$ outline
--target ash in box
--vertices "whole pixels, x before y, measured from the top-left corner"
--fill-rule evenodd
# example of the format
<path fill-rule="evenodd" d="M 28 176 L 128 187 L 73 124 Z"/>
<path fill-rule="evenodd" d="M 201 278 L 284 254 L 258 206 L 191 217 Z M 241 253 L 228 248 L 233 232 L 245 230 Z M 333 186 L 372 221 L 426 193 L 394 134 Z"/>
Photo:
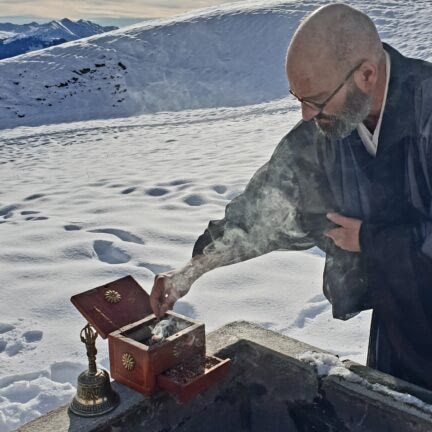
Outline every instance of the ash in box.
<path fill-rule="evenodd" d="M 186 362 L 164 372 L 163 375 L 167 376 L 177 383 L 182 385 L 186 384 L 191 381 L 195 378 L 199 376 L 204 374 L 206 370 L 208 370 L 217 365 L 219 362 L 216 358 L 207 356 L 203 356 L 201 355 L 190 359 Z"/>
<path fill-rule="evenodd" d="M 169 318 L 158 321 L 156 320 L 147 326 L 143 326 L 139 328 L 126 333 L 126 336 L 137 341 L 149 346 L 157 345 L 163 343 L 165 339 L 190 326 L 191 324 L 185 321 L 177 319 L 171 316 Z"/>

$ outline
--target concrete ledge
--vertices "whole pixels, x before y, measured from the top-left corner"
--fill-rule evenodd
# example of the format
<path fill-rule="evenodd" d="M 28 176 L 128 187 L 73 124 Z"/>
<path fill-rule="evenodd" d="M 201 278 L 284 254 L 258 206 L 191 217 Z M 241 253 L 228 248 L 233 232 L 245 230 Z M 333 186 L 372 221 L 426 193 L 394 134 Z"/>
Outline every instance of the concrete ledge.
<path fill-rule="evenodd" d="M 409 405 L 387 394 L 375 392 L 373 385 L 378 384 L 413 394 L 425 402 L 432 402 L 432 392 L 420 388 L 348 361 L 345 365 L 365 380 L 359 383 L 337 376 L 319 377 L 313 366 L 299 360 L 298 356 L 310 351 L 323 352 L 314 347 L 246 322 L 233 322 L 207 335 L 207 351 L 222 358 L 231 357 L 232 365 L 228 378 L 185 404 L 181 404 L 167 394 L 160 393 L 150 398 L 144 396 L 117 383 L 113 383 L 114 389 L 120 394 L 121 404 L 117 409 L 105 416 L 91 419 L 81 418 L 69 413 L 66 405 L 18 429 L 22 432 L 120 432 L 218 431 L 231 432 L 245 431 L 300 432 L 310 430 L 338 432 L 352 431 L 377 432 L 432 432 L 432 411 Z"/>

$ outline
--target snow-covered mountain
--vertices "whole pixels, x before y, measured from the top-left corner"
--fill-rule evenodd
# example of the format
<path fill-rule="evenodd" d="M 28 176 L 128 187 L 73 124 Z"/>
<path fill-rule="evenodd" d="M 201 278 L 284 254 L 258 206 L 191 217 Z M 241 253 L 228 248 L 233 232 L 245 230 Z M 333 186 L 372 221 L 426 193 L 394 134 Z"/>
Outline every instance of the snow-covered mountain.
<path fill-rule="evenodd" d="M 269 2 L 226 5 L 188 14 L 172 19 L 152 21 L 5 60 L 0 61 L 0 128 L 102 118 L 113 118 L 162 111 L 228 106 L 234 107 L 264 102 L 287 96 L 287 85 L 284 70 L 284 57 L 289 40 L 301 17 L 326 1 L 308 0 L 299 2 L 274 0 Z M 352 3 L 369 13 L 378 25 L 384 39 L 395 44 L 403 52 L 425 58 L 432 58 L 432 49 L 429 16 L 425 11 L 425 2 L 415 2 L 409 8 L 400 8 L 400 1 L 387 1 L 385 7 L 371 7 L 370 0 L 358 0 Z"/>
<path fill-rule="evenodd" d="M 47 23 L 41 24 L 34 22 L 28 24 L 20 25 L 8 23 L 0 23 L 0 59 L 3 59 L 19 55 L 27 52 L 52 46 L 62 43 L 110 31 L 117 29 L 117 27 L 109 26 L 104 27 L 90 21 L 82 20 L 75 21 L 65 18 L 59 21 L 55 20 Z"/>

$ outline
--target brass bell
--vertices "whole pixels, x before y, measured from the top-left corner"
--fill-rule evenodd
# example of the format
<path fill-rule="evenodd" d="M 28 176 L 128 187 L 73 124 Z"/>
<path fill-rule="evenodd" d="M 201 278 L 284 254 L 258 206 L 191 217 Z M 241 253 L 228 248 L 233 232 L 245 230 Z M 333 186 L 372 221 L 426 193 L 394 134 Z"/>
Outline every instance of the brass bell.
<path fill-rule="evenodd" d="M 86 345 L 89 366 L 88 370 L 81 373 L 78 378 L 77 392 L 68 409 L 74 414 L 85 417 L 91 417 L 103 415 L 115 409 L 118 405 L 120 401 L 118 394 L 112 389 L 108 372 L 102 369 L 98 369 L 96 365 L 96 356 L 97 352 L 95 342 L 98 334 L 88 323 L 80 332 L 81 341 Z"/>

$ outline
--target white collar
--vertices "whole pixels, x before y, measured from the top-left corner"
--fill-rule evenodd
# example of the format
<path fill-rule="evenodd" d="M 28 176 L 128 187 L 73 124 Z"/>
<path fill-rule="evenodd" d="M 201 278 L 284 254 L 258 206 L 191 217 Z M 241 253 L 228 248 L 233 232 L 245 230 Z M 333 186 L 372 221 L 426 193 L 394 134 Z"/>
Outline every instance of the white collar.
<path fill-rule="evenodd" d="M 390 57 L 387 52 L 385 52 L 386 62 L 386 83 L 384 96 L 381 109 L 379 118 L 375 129 L 373 135 L 362 122 L 357 128 L 358 133 L 366 149 L 372 156 L 376 155 L 379 137 L 379 135 L 381 128 L 382 120 L 387 98 L 390 75 L 391 63 Z"/>

